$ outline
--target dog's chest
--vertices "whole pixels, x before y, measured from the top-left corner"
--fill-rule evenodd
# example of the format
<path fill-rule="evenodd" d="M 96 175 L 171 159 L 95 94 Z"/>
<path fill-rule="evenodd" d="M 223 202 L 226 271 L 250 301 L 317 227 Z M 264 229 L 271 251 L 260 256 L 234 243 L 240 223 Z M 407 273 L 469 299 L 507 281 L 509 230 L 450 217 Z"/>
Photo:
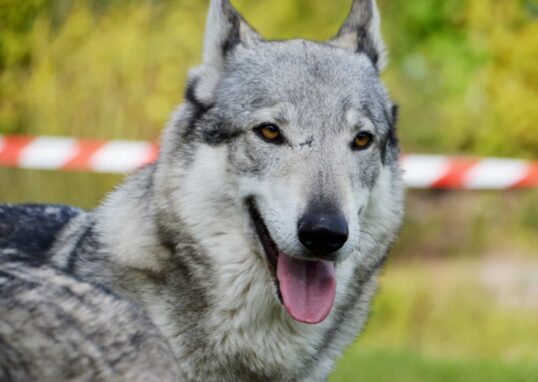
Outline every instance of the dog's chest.
<path fill-rule="evenodd" d="M 339 304 L 348 293 L 348 283 L 352 275 L 352 266 L 347 273 L 340 274 L 335 311 L 323 323 L 315 325 L 302 324 L 293 320 L 278 301 L 275 281 L 268 269 L 264 258 L 251 252 L 238 235 L 233 237 L 221 235 L 214 240 L 205 239 L 197 249 L 196 255 L 184 259 L 185 267 L 172 271 L 167 278 L 172 281 L 166 288 L 150 289 L 157 293 L 144 294 L 143 303 L 157 325 L 169 340 L 176 354 L 186 381 L 278 381 L 325 380 L 332 366 L 335 356 L 346 343 L 334 339 L 335 327 L 339 333 L 346 325 L 338 319 L 342 313 Z M 202 254 L 209 267 L 197 272 L 198 267 L 191 263 Z M 191 268 L 191 277 L 186 277 L 182 268 Z"/>
<path fill-rule="evenodd" d="M 321 324 L 312 326 L 298 323 L 292 320 L 275 298 L 268 272 L 260 272 L 258 260 L 251 256 L 245 262 L 226 268 L 220 273 L 218 286 L 210 292 L 208 309 L 197 324 L 198 338 L 203 337 L 203 341 L 199 345 L 203 347 L 194 351 L 185 343 L 192 340 L 192 330 L 184 335 L 177 336 L 173 341 L 183 369 L 187 371 L 189 380 L 226 381 L 248 380 L 253 381 L 287 381 L 298 380 L 296 376 L 308 374 L 315 361 L 320 359 L 319 353 L 325 344 L 327 332 L 333 327 L 334 318 L 330 317 Z M 331 366 L 327 364 L 321 374 L 327 374 Z"/>
<path fill-rule="evenodd" d="M 278 319 L 279 313 L 275 311 L 273 320 L 260 321 L 255 318 L 249 321 L 244 321 L 236 316 L 244 313 L 235 313 L 220 316 L 215 313 L 200 329 L 206 336 L 203 348 L 199 348 L 194 355 L 191 351 L 184 353 L 183 348 L 177 349 L 180 353 L 181 368 L 188 374 L 188 380 L 197 381 L 201 380 L 222 382 L 243 380 L 247 381 L 298 381 L 300 376 L 308 375 L 311 368 L 321 366 L 314 364 L 318 358 L 322 358 L 319 353 L 323 346 L 324 335 L 328 329 L 324 328 L 296 328 L 294 324 Z M 321 370 L 319 375 L 327 375 L 330 368 L 329 364 L 326 372 Z M 218 319 L 221 325 L 216 325 Z M 178 338 L 180 343 L 184 340 Z M 192 338 L 192 333 L 188 336 Z"/>

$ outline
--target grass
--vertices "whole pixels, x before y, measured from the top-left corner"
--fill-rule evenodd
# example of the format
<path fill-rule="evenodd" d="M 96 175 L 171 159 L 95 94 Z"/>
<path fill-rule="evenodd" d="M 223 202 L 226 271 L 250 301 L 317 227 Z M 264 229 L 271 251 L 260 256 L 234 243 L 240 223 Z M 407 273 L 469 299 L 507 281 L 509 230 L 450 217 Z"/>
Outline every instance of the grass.
<path fill-rule="evenodd" d="M 450 381 L 495 382 L 538 381 L 538 310 L 537 299 L 536 262 L 527 260 L 481 258 L 477 260 L 455 259 L 434 262 L 399 260 L 391 263 L 381 281 L 382 286 L 374 304 L 370 321 L 364 333 L 339 362 L 331 382 L 361 381 L 436 382 Z"/>
<path fill-rule="evenodd" d="M 493 360 L 460 360 L 441 358 L 430 358 L 408 351 L 401 351 L 361 350 L 357 347 L 352 349 L 340 363 L 329 382 L 443 382 L 465 381 L 472 382 L 532 382 L 538 380 L 538 365 L 520 362 L 516 363 L 506 363 Z"/>

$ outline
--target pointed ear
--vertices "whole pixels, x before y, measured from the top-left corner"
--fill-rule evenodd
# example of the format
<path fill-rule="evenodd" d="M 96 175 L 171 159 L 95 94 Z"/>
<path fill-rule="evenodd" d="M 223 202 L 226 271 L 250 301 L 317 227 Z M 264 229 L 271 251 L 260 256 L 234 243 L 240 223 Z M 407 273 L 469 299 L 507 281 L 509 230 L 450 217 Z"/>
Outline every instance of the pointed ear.
<path fill-rule="evenodd" d="M 224 62 L 226 55 L 239 44 L 249 45 L 261 40 L 260 35 L 251 27 L 246 22 L 230 3 L 229 0 L 211 0 L 206 25 L 206 30 L 204 50 L 204 64 L 208 64 L 219 68 Z"/>
<path fill-rule="evenodd" d="M 328 42 L 335 46 L 366 54 L 380 72 L 386 66 L 386 56 L 385 45 L 382 38 L 380 28 L 381 22 L 378 8 L 375 0 L 353 0 L 351 11 L 336 37 Z"/>

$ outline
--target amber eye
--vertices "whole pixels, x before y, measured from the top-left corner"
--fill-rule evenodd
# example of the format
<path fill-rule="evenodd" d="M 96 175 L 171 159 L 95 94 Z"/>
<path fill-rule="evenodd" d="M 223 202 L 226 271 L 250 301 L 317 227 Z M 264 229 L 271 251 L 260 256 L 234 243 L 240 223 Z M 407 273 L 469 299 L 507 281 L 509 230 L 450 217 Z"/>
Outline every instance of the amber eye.
<path fill-rule="evenodd" d="M 371 133 L 365 132 L 360 132 L 355 138 L 353 144 L 353 148 L 359 150 L 364 150 L 366 149 L 372 144 L 373 140 L 373 136 Z"/>
<path fill-rule="evenodd" d="M 254 130 L 261 138 L 267 142 L 272 143 L 279 144 L 283 142 L 283 138 L 279 129 L 276 125 L 272 124 L 264 124 L 255 128 Z"/>

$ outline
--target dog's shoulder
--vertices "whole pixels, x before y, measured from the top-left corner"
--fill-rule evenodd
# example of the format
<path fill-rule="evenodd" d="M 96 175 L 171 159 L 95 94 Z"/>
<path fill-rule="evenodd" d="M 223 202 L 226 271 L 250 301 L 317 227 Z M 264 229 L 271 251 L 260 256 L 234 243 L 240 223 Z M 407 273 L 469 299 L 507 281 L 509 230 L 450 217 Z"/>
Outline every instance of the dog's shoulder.
<path fill-rule="evenodd" d="M 72 207 L 59 205 L 24 204 L 20 205 L 5 204 L 0 206 L 0 255 L 4 258 L 12 256 L 25 258 L 32 261 L 46 261 L 48 252 L 54 243 L 57 236 L 62 229 L 69 221 L 83 212 L 82 210 Z"/>

